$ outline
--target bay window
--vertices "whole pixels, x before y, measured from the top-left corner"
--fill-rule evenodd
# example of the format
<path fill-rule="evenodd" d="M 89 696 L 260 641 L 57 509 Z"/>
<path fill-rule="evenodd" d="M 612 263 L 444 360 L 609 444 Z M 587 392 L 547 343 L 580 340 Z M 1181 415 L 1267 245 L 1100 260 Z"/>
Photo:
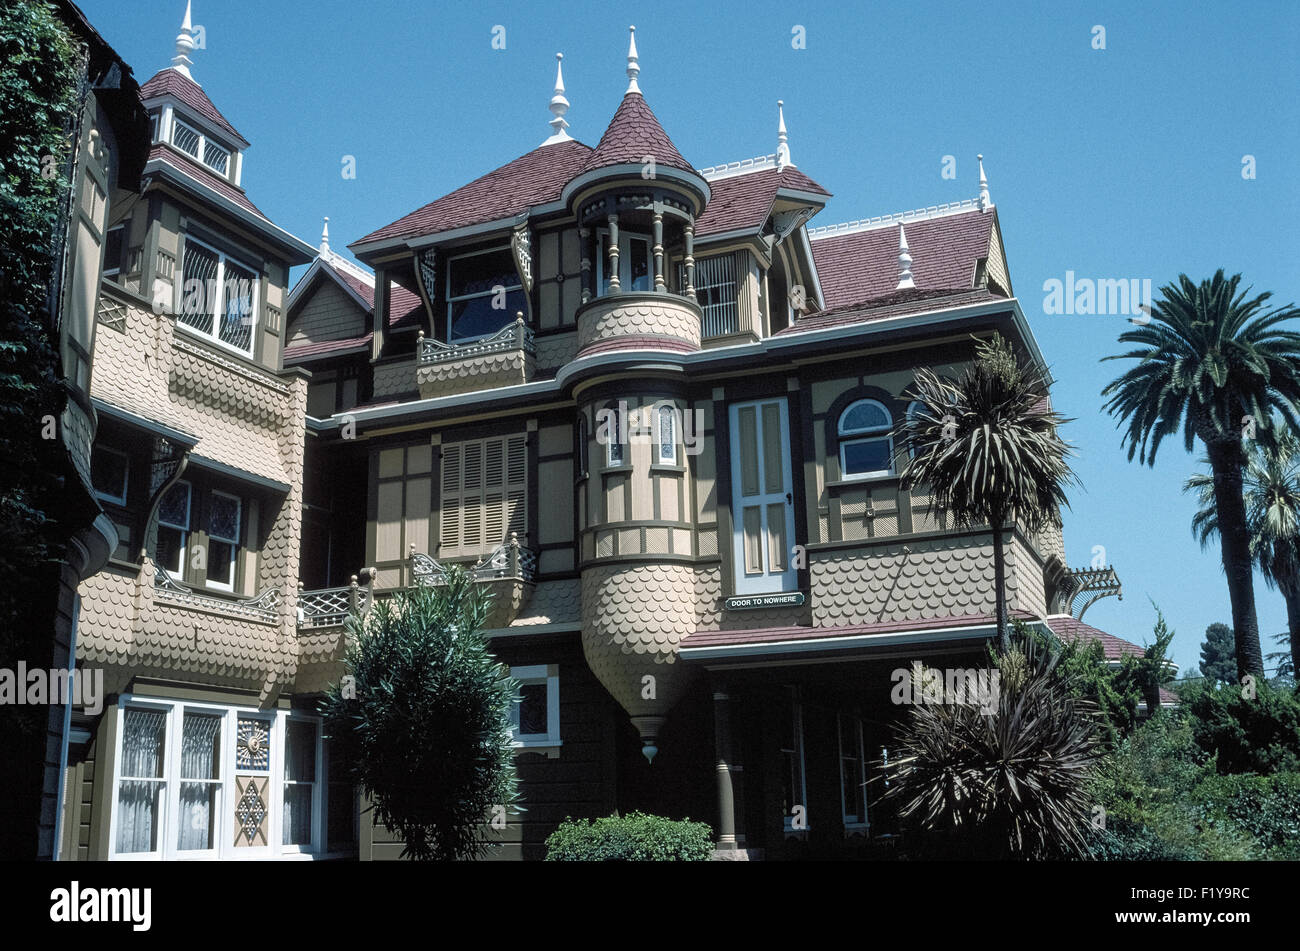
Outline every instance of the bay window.
<path fill-rule="evenodd" d="M 177 581 L 222 592 L 242 593 L 244 573 L 241 569 L 247 530 L 244 517 L 247 505 L 239 495 L 213 487 L 200 477 L 196 482 L 178 481 L 164 496 L 159 507 L 155 562 Z"/>

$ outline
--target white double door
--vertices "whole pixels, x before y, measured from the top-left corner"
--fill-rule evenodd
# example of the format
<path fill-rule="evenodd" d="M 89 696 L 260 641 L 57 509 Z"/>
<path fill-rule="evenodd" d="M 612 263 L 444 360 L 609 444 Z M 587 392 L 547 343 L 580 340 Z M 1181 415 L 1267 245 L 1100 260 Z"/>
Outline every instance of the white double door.
<path fill-rule="evenodd" d="M 733 404 L 730 408 L 730 438 L 733 538 L 734 594 L 739 595 L 764 594 L 795 590 L 797 582 L 796 570 L 793 565 L 794 526 L 789 422 L 785 397 Z"/>

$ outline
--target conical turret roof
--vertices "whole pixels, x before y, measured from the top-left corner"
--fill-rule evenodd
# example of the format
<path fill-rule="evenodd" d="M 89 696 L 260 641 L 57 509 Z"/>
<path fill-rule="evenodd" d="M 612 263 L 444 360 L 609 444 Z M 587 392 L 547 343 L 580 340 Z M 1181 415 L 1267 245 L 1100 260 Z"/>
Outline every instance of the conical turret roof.
<path fill-rule="evenodd" d="M 630 91 L 625 96 L 596 148 L 583 167 L 582 172 L 624 164 L 643 164 L 650 156 L 657 166 L 668 167 L 694 173 L 694 168 L 679 152 L 640 93 Z"/>

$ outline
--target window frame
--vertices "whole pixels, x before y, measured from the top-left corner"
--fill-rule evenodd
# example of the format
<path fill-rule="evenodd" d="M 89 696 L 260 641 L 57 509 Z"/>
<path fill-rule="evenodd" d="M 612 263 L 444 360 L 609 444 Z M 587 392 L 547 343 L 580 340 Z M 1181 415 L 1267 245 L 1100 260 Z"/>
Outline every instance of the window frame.
<path fill-rule="evenodd" d="M 648 293 L 654 290 L 654 242 L 649 234 L 624 229 L 619 227 L 619 269 L 620 293 Z M 611 296 L 606 286 L 604 269 L 608 266 L 608 253 L 605 246 L 611 230 L 607 227 L 596 230 L 596 285 L 598 298 Z M 647 251 L 645 259 L 648 287 L 643 290 L 634 290 L 631 286 L 631 264 L 632 260 L 631 243 L 633 239 L 645 242 Z"/>
<path fill-rule="evenodd" d="M 627 449 L 630 444 L 630 425 L 620 405 L 612 404 L 602 408 L 613 414 L 614 431 L 611 438 L 606 442 L 605 461 L 605 470 L 626 468 L 630 465 L 627 459 Z M 629 442 L 625 444 L 620 436 L 628 429 Z M 614 453 L 617 446 L 617 459 Z"/>
<path fill-rule="evenodd" d="M 452 311 L 454 304 L 463 301 L 495 296 L 495 290 L 489 290 L 454 296 L 452 294 L 452 279 L 455 262 L 480 255 L 506 252 L 514 262 L 512 247 L 508 244 L 448 256 L 446 260 L 445 297 L 445 310 L 447 322 L 447 343 L 453 345 L 466 344 L 485 339 L 497 333 L 516 318 L 506 307 L 507 322 L 501 329 L 471 337 L 453 338 L 454 329 Z M 512 291 L 524 291 L 521 278 L 519 284 L 503 285 L 507 297 Z M 515 278 L 519 279 L 518 268 L 515 264 L 513 271 Z"/>
<path fill-rule="evenodd" d="M 793 806 L 803 805 L 805 825 L 803 829 L 794 829 L 793 824 L 793 817 L 788 809 L 783 815 L 783 831 L 788 836 L 804 836 L 811 828 L 808 814 L 806 745 L 804 727 L 802 698 L 798 686 L 787 685 L 789 707 L 788 712 L 792 718 L 791 727 L 795 743 L 794 749 L 787 749 L 783 744 L 780 748 L 784 767 L 797 768 L 800 790 L 801 801 L 790 804 Z"/>
<path fill-rule="evenodd" d="M 237 150 L 173 113 L 170 132 L 169 144 L 201 165 L 217 176 L 228 181 L 232 181 L 231 170 L 234 166 Z M 181 146 L 176 140 L 176 135 L 178 126 L 197 136 L 196 152 L 192 153 Z M 207 160 L 207 147 L 209 143 L 226 155 L 226 170 L 220 169 Z"/>
<path fill-rule="evenodd" d="M 654 430 L 655 448 L 655 464 L 663 466 L 679 466 L 679 436 L 677 422 L 677 409 L 674 404 L 660 403 L 655 410 Z M 663 428 L 665 419 L 669 420 L 671 431 L 669 435 L 670 439 L 671 453 L 666 456 L 663 451 L 665 445 Z"/>
<path fill-rule="evenodd" d="M 837 729 L 842 815 L 842 820 L 846 831 L 865 831 L 869 826 L 869 815 L 866 788 L 867 778 L 863 721 L 860 717 L 842 713 L 837 713 Z M 861 817 L 856 813 L 850 813 L 845 795 L 845 760 L 856 762 L 861 811 Z M 845 725 L 852 729 L 851 743 L 852 749 L 845 753 Z"/>
<path fill-rule="evenodd" d="M 130 489 L 131 456 L 127 452 L 105 445 L 95 445 L 92 450 L 92 471 L 93 469 L 93 453 L 103 453 L 121 458 L 125 463 L 122 484 L 122 492 L 120 497 L 105 493 L 92 485 L 96 498 L 121 507 L 126 507 Z"/>
<path fill-rule="evenodd" d="M 878 399 L 864 397 L 852 401 L 841 410 L 836 421 L 837 444 L 841 481 L 860 481 L 893 477 L 897 473 L 894 458 L 895 448 L 892 433 L 894 424 L 893 415 L 885 404 Z M 850 473 L 846 462 L 846 449 L 851 446 L 885 440 L 888 447 L 888 468 Z M 853 409 L 865 403 L 873 405 L 881 410 L 888 422 L 878 426 L 855 429 L 846 432 L 845 419 Z"/>
<path fill-rule="evenodd" d="M 710 338 L 740 333 L 739 278 L 735 251 L 719 253 L 695 259 L 693 285 L 697 301 L 703 313 L 701 324 L 703 338 Z M 729 282 L 712 280 L 701 284 L 701 277 L 713 277 L 706 273 L 715 266 L 730 273 Z M 718 293 L 722 300 L 708 303 L 701 302 L 701 292 L 718 292 L 730 285 L 730 295 Z M 679 280 L 684 292 L 685 278 L 685 263 L 679 263 Z M 710 330 L 711 323 L 722 327 L 715 326 Z"/>
<path fill-rule="evenodd" d="M 549 752 L 552 757 L 557 756 L 562 743 L 560 717 L 559 678 L 558 664 L 541 664 L 514 666 L 510 667 L 510 676 L 522 686 L 542 684 L 546 685 L 547 723 L 547 734 L 523 734 L 519 732 L 519 719 L 518 714 L 521 704 L 512 704 L 512 745 L 516 751 L 531 752 Z"/>
<path fill-rule="evenodd" d="M 180 562 L 176 568 L 163 564 L 158 551 L 158 541 L 155 535 L 153 556 L 156 565 L 163 568 L 172 579 L 184 583 L 189 550 L 189 540 L 193 533 L 194 509 L 194 486 L 190 481 L 182 479 L 175 481 L 162 498 L 184 485 L 187 491 L 186 514 L 186 525 L 183 527 L 163 519 L 161 504 L 158 510 L 158 529 L 165 527 L 181 533 L 181 541 L 178 547 Z"/>
<path fill-rule="evenodd" d="M 575 424 L 575 446 L 576 478 L 578 482 L 589 477 L 589 424 L 585 412 L 578 412 Z"/>
<path fill-rule="evenodd" d="M 207 558 L 204 573 L 204 583 L 206 587 L 233 593 L 237 589 L 239 560 L 244 532 L 244 524 L 243 520 L 244 504 L 243 498 L 230 492 L 210 487 L 204 494 L 203 512 L 206 517 L 203 532 L 206 542 Z M 236 538 L 230 539 L 215 535 L 211 532 L 210 523 L 212 509 L 211 500 L 215 496 L 221 496 L 235 501 L 237 509 Z M 213 580 L 211 572 L 212 562 L 212 543 L 214 539 L 220 543 L 229 545 L 231 549 L 229 562 L 230 570 L 230 583 L 224 583 Z"/>
<path fill-rule="evenodd" d="M 284 719 L 281 742 L 283 751 L 281 776 L 278 789 L 280 806 L 280 831 L 278 837 L 278 846 L 282 854 L 317 854 L 325 844 L 327 819 L 322 808 L 327 801 L 322 774 L 324 763 L 324 748 L 323 725 L 319 718 L 291 711 Z M 287 779 L 287 758 L 289 751 L 290 726 L 295 723 L 312 725 L 313 729 L 313 779 L 309 782 Z M 306 785 L 312 787 L 309 799 L 311 812 L 310 825 L 311 837 L 307 843 L 287 843 L 283 841 L 287 830 L 285 807 L 289 785 L 296 786 Z"/>
<path fill-rule="evenodd" d="M 256 359 L 259 329 L 261 324 L 259 317 L 261 301 L 261 270 L 247 263 L 242 259 L 186 231 L 184 235 L 184 242 L 179 251 L 179 260 L 177 266 L 180 272 L 180 279 L 178 283 L 180 304 L 176 310 L 176 325 L 208 342 L 229 350 L 247 359 Z M 220 338 L 220 313 L 217 308 L 217 299 L 211 302 L 211 310 L 206 313 L 212 320 L 213 331 L 209 333 L 180 319 L 186 295 L 185 263 L 184 259 L 186 247 L 191 242 L 217 256 L 217 270 L 214 280 L 217 291 L 216 296 L 224 305 L 225 293 L 225 271 L 227 261 L 252 274 L 249 313 L 249 349 L 242 349 Z M 205 285 L 203 292 L 204 298 L 208 297 L 208 289 Z"/>
<path fill-rule="evenodd" d="M 122 272 L 128 234 L 127 223 L 123 222 L 109 227 L 105 230 L 104 239 L 104 266 L 101 276 L 115 280 Z M 116 261 L 110 262 L 109 257 L 110 238 L 114 232 L 122 232 Z"/>

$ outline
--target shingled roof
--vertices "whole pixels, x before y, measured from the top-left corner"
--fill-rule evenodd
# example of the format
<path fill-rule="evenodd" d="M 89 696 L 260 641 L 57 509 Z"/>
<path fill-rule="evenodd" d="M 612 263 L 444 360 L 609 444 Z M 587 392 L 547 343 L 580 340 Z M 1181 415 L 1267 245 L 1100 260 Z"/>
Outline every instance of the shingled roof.
<path fill-rule="evenodd" d="M 697 238 L 737 231 L 756 230 L 764 224 L 771 212 L 778 190 L 785 189 L 830 197 L 830 192 L 792 166 L 779 170 L 773 166 L 737 175 L 711 178 L 706 174 L 711 194 L 705 210 L 696 221 L 695 234 Z"/>
<path fill-rule="evenodd" d="M 514 216 L 532 207 L 557 200 L 565 184 L 578 174 L 592 150 L 575 139 L 539 147 L 438 199 L 352 243 L 349 247 L 356 247 L 385 239 L 424 236 Z"/>
<path fill-rule="evenodd" d="M 190 156 L 167 143 L 155 143 L 148 154 L 148 161 L 159 160 L 165 161 L 180 170 L 189 178 L 197 181 L 227 198 L 239 206 L 268 221 L 267 216 L 251 202 L 242 188 L 234 185 L 228 180 L 216 174 L 207 167 Z"/>
<path fill-rule="evenodd" d="M 774 336 L 784 336 L 859 324 L 940 310 L 1008 300 L 983 288 L 964 290 L 939 289 L 933 290 L 913 289 L 896 291 L 885 297 L 813 313 L 778 331 Z"/>
<path fill-rule="evenodd" d="M 980 211 L 978 206 L 952 213 L 919 213 L 891 217 L 864 225 L 845 225 L 810 230 L 813 254 L 827 310 L 894 295 L 899 279 L 899 223 L 904 226 L 913 263 L 911 268 L 918 290 L 968 290 L 973 288 L 978 262 L 989 256 L 997 210 Z"/>
<path fill-rule="evenodd" d="M 582 172 L 624 164 L 642 164 L 649 155 L 657 165 L 695 173 L 695 168 L 683 158 L 639 92 L 629 92 L 624 97 L 604 133 L 596 149 L 591 153 L 583 167 Z"/>
<path fill-rule="evenodd" d="M 201 116 L 234 138 L 242 146 L 246 147 L 250 144 L 233 126 L 215 106 L 199 85 L 172 68 L 165 68 L 152 77 L 140 88 L 141 99 L 146 102 L 153 98 L 165 95 L 171 95 L 188 106 Z"/>

